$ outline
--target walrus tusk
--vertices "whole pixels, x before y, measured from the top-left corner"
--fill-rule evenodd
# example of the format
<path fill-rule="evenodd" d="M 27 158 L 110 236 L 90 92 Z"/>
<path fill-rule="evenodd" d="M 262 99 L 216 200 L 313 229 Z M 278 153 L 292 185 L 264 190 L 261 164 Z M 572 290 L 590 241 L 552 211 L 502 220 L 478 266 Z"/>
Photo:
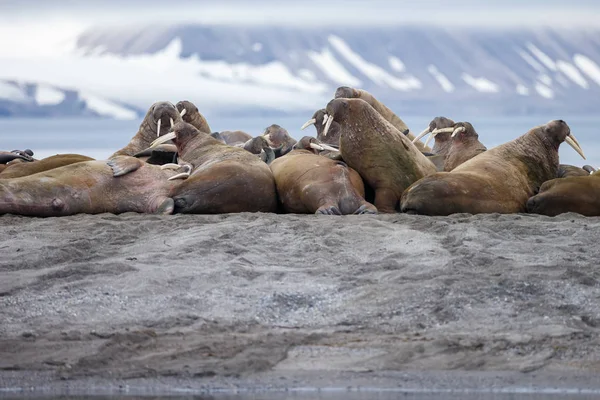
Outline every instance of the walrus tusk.
<path fill-rule="evenodd" d="M 309 120 L 302 125 L 301 130 L 303 130 L 307 128 L 307 127 L 316 123 L 316 120 L 317 119 L 313 118 Z"/>
<path fill-rule="evenodd" d="M 339 152 L 339 150 L 325 144 L 310 143 L 310 147 L 317 150 L 321 151 L 325 150 Z"/>
<path fill-rule="evenodd" d="M 413 139 L 412 143 L 414 143 L 421 139 L 424 136 L 428 133 L 430 132 L 430 128 L 428 127 L 420 133 L 419 134 L 419 135 Z"/>
<path fill-rule="evenodd" d="M 182 117 L 186 114 L 187 110 L 188 109 L 183 108 L 180 113 L 181 118 Z"/>
<path fill-rule="evenodd" d="M 155 140 L 150 144 L 149 148 L 154 148 L 163 143 L 176 138 L 176 136 L 175 132 L 170 132 L 160 137 Z"/>
<path fill-rule="evenodd" d="M 192 166 L 187 164 L 185 165 L 180 166 L 183 167 L 186 171 L 182 173 L 180 173 L 169 178 L 168 179 L 168 180 L 183 179 L 187 179 L 190 175 L 192 170 Z"/>
<path fill-rule="evenodd" d="M 323 131 L 323 137 L 325 137 L 327 135 L 328 131 L 330 128 L 331 124 L 333 121 L 333 116 L 329 116 L 327 119 L 327 122 Z"/>
<path fill-rule="evenodd" d="M 587 159 L 586 158 L 583 152 L 576 139 L 573 135 L 570 135 L 565 138 L 565 142 L 571 146 L 583 159 Z"/>
<path fill-rule="evenodd" d="M 451 135 L 451 138 L 453 138 L 460 132 L 465 132 L 466 130 L 466 128 L 462 126 L 457 128 L 456 128 Z"/>
<path fill-rule="evenodd" d="M 427 147 L 432 138 L 434 138 L 437 133 L 431 132 L 431 133 L 428 137 L 424 144 L 425 147 Z"/>
<path fill-rule="evenodd" d="M 329 118 L 329 115 L 328 114 L 324 114 L 324 118 L 322 122 L 322 125 L 325 125 Z"/>
<path fill-rule="evenodd" d="M 339 152 L 340 150 L 326 144 L 321 143 L 320 146 L 325 150 Z"/>
<path fill-rule="evenodd" d="M 170 121 L 171 129 L 173 127 L 174 123 L 173 119 L 171 118 L 170 117 Z"/>
<path fill-rule="evenodd" d="M 157 122 L 157 137 L 161 136 L 160 135 L 161 120 L 160 118 Z"/>
<path fill-rule="evenodd" d="M 168 163 L 160 166 L 160 169 L 163 170 L 168 169 L 175 170 L 180 168 L 182 167 L 178 164 L 172 163 Z"/>

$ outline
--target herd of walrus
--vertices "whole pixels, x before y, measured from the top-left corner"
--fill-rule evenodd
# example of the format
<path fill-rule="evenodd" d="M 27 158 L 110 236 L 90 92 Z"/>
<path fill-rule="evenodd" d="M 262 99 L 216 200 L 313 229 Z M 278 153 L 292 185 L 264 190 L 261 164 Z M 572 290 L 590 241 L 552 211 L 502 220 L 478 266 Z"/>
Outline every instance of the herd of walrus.
<path fill-rule="evenodd" d="M 588 165 L 581 167 L 559 164 L 558 148 L 565 141 L 585 159 L 582 149 L 565 121 L 555 120 L 531 129 L 516 139 L 488 150 L 479 140 L 479 135 L 470 123 L 454 121 L 445 117 L 435 117 L 423 132 L 415 136 L 399 117 L 367 91 L 341 86 L 325 108 L 317 111 L 301 129 L 314 125 L 317 137 L 306 136 L 297 142 L 279 125 L 270 125 L 261 136 L 254 137 L 242 131 L 212 132 L 207 121 L 194 104 L 188 101 L 155 103 L 150 107 L 137 132 L 127 145 L 105 160 L 95 160 L 84 155 L 64 154 L 36 160 L 31 150 L 0 152 L 0 213 L 42 217 L 71 215 L 81 213 L 222 213 L 255 212 L 308 213 L 336 215 L 404 212 L 429 215 L 447 215 L 455 213 L 535 213 L 553 216 L 568 211 L 590 216 L 600 216 L 600 173 Z M 420 140 L 428 134 L 427 142 Z"/>

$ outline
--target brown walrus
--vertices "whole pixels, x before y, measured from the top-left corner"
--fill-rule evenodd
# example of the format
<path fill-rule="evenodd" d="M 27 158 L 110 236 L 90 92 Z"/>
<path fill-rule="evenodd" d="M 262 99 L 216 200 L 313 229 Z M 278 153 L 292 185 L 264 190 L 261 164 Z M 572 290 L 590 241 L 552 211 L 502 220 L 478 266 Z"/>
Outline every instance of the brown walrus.
<path fill-rule="evenodd" d="M 555 120 L 544 125 L 533 128 L 521 137 L 487 151 L 460 165 L 450 172 L 440 172 L 424 178 L 410 186 L 403 194 L 401 202 L 401 210 L 405 212 L 430 215 L 447 215 L 455 213 L 512 213 L 525 212 L 527 201 L 545 181 L 556 177 L 558 166 L 558 147 L 565 140 L 583 156 L 583 152 L 574 138 L 570 136 L 570 129 L 563 120 Z"/>
<path fill-rule="evenodd" d="M 258 136 L 249 140 L 245 143 L 237 145 L 238 147 L 242 148 L 247 151 L 258 156 L 261 160 L 268 164 L 270 164 L 276 157 L 274 150 L 270 146 L 267 140 L 264 136 Z"/>
<path fill-rule="evenodd" d="M 430 161 L 432 161 L 438 171 L 443 171 L 446 157 L 451 144 L 450 136 L 453 131 L 452 127 L 456 124 L 454 121 L 448 118 L 441 116 L 435 118 L 429 123 L 428 127 L 412 140 L 413 144 L 420 143 L 419 139 L 428 134 L 429 135 L 425 143 L 426 147 L 431 139 L 434 139 L 434 143 L 430 153 L 425 153 Z"/>
<path fill-rule="evenodd" d="M 376 214 L 378 210 L 364 199 L 364 184 L 359 174 L 342 162 L 332 160 L 314 153 L 315 149 L 309 144 L 313 143 L 310 138 L 300 143 L 306 148 L 296 149 L 272 162 L 270 166 L 275 179 L 279 200 L 284 211 L 292 213 L 311 213 L 333 215 L 360 214 Z"/>
<path fill-rule="evenodd" d="M 572 165 L 564 164 L 560 164 L 558 171 L 557 178 L 564 178 L 578 176 L 588 176 L 595 171 L 592 166 L 587 165 L 583 167 L 577 167 Z"/>
<path fill-rule="evenodd" d="M 586 216 L 600 216 L 600 171 L 587 176 L 576 176 L 564 178 L 556 178 L 543 183 L 537 195 L 531 197 L 527 202 L 527 212 L 532 213 L 554 216 L 568 212 L 574 212 Z"/>
<path fill-rule="evenodd" d="M 375 197 L 374 204 L 379 212 L 386 213 L 395 212 L 404 189 L 423 177 L 435 173 L 437 168 L 412 143 L 407 137 L 386 120 L 372 107 L 362 99 L 353 99 L 339 98 L 329 102 L 326 108 L 329 117 L 325 127 L 325 133 L 331 121 L 339 122 L 341 131 L 340 142 L 340 150 L 342 158 L 349 166 L 357 171 L 368 185 L 375 191 Z"/>
<path fill-rule="evenodd" d="M 185 100 L 183 101 L 179 101 L 176 105 L 177 110 L 179 111 L 181 116 L 184 121 L 193 125 L 197 129 L 202 132 L 208 133 L 212 132 L 208 123 L 204 116 L 200 113 L 197 107 L 190 101 Z"/>
<path fill-rule="evenodd" d="M 29 176 L 11 179 L 0 179 L 0 215 L 7 213 L 39 217 L 64 216 L 82 213 L 94 214 L 108 212 L 117 214 L 125 212 L 156 213 L 171 214 L 175 204 L 169 196 L 169 192 L 178 182 L 167 180 L 177 171 L 163 170 L 157 166 L 147 164 L 133 157 L 125 156 L 118 156 L 108 161 L 85 161 L 57 168 Z"/>
<path fill-rule="evenodd" d="M 415 137 L 410 131 L 406 123 L 402 120 L 386 106 L 375 98 L 373 95 L 365 90 L 346 87 L 339 87 L 334 94 L 334 98 L 358 98 L 364 100 L 370 105 L 385 119 L 389 122 L 400 132 L 406 135 L 411 141 L 415 139 Z M 422 143 L 417 141 L 413 144 L 418 148 L 419 151 L 428 153 L 432 150 Z"/>
<path fill-rule="evenodd" d="M 340 131 L 338 122 L 332 121 L 326 135 L 323 135 L 324 128 L 326 123 L 325 116 L 327 115 L 325 109 L 320 109 L 315 112 L 310 120 L 307 121 L 301 128 L 302 131 L 308 127 L 308 126 L 313 125 L 315 126 L 317 133 L 316 137 L 320 142 L 325 144 L 339 146 Z"/>
<path fill-rule="evenodd" d="M 118 155 L 128 155 L 132 156 L 139 152 L 148 148 L 154 139 L 168 132 L 176 122 L 182 121 L 180 114 L 175 106 L 169 102 L 157 102 L 150 107 L 136 134 L 125 147 L 117 151 L 108 158 L 112 158 Z"/>
<path fill-rule="evenodd" d="M 451 171 L 460 165 L 474 157 L 486 151 L 487 149 L 478 139 L 478 135 L 473 126 L 467 122 L 458 122 L 453 127 L 454 131 L 451 135 L 451 144 L 446 155 L 444 165 L 444 171 Z"/>
<path fill-rule="evenodd" d="M 200 132 L 189 123 L 179 122 L 173 126 L 173 131 L 155 140 L 153 147 L 172 139 L 178 150 L 178 163 L 190 166 L 189 177 L 173 189 L 172 196 L 175 202 L 175 211 L 183 213 L 224 213 L 247 212 L 274 212 L 278 209 L 275 184 L 271 169 L 256 156 L 243 149 L 224 144 L 206 133 Z"/>
<path fill-rule="evenodd" d="M 0 179 L 6 179 L 22 177 L 76 163 L 86 161 L 91 161 L 95 159 L 83 155 L 73 154 L 59 154 L 42 159 L 30 162 L 14 164 L 6 167 L 0 174 Z"/>
<path fill-rule="evenodd" d="M 276 157 L 282 156 L 290 152 L 297 141 L 290 136 L 287 130 L 276 124 L 273 124 L 266 128 L 262 135 L 264 137 L 265 137 L 269 145 L 274 151 Z"/>

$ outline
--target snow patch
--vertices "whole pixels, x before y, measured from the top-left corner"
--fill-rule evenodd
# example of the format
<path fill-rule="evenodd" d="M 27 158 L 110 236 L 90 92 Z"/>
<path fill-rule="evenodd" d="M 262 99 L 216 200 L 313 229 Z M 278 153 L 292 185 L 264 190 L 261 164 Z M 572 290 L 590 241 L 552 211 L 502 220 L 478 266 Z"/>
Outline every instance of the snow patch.
<path fill-rule="evenodd" d="M 362 82 L 357 78 L 351 75 L 335 57 L 329 49 L 325 48 L 321 53 L 310 51 L 308 53 L 309 58 L 320 68 L 327 77 L 338 84 L 352 86 L 361 86 Z"/>
<path fill-rule="evenodd" d="M 588 83 L 579 71 L 573 64 L 560 60 L 556 62 L 557 68 L 576 84 L 585 89 L 588 89 L 589 87 Z"/>
<path fill-rule="evenodd" d="M 539 72 L 545 72 L 545 68 L 539 63 L 530 55 L 524 51 L 519 50 L 518 53 L 529 65 Z"/>
<path fill-rule="evenodd" d="M 526 46 L 529 50 L 532 53 L 549 69 L 553 71 L 557 71 L 557 68 L 555 62 L 547 55 L 534 45 L 531 43 L 527 43 Z"/>
<path fill-rule="evenodd" d="M 438 70 L 436 66 L 432 65 L 429 65 L 427 69 L 430 74 L 435 78 L 445 92 L 449 93 L 453 92 L 455 88 L 454 86 L 447 77 Z"/>
<path fill-rule="evenodd" d="M 478 78 L 475 78 L 468 74 L 464 73 L 460 76 L 465 82 L 474 88 L 478 91 L 484 93 L 495 93 L 499 92 L 499 86 L 491 81 L 487 79 L 482 77 Z"/>
<path fill-rule="evenodd" d="M 552 84 L 552 79 L 549 75 L 545 74 L 540 74 L 538 77 L 538 78 L 543 84 L 547 86 L 551 86 Z"/>
<path fill-rule="evenodd" d="M 386 85 L 394 89 L 402 91 L 409 91 L 415 89 L 420 89 L 422 86 L 420 81 L 412 75 L 404 79 L 398 78 L 393 76 L 378 66 L 363 59 L 358 53 L 354 52 L 346 42 L 338 36 L 330 35 L 328 38 L 329 43 L 350 63 L 372 81 L 381 86 Z"/>
<path fill-rule="evenodd" d="M 45 85 L 38 85 L 36 91 L 35 96 L 35 100 L 38 105 L 55 105 L 59 104 L 63 102 L 66 96 L 64 92 L 55 88 Z"/>
<path fill-rule="evenodd" d="M 313 71 L 306 69 L 301 69 L 298 71 L 298 75 L 302 78 L 308 81 L 315 81 L 318 79 L 317 78 Z"/>
<path fill-rule="evenodd" d="M 398 58 L 394 56 L 390 56 L 388 59 L 389 64 L 391 68 L 395 71 L 400 72 L 404 72 L 405 70 L 405 66 L 403 62 Z"/>
<path fill-rule="evenodd" d="M 600 67 L 592 60 L 586 56 L 580 54 L 576 54 L 573 58 L 575 65 L 582 71 L 591 79 L 600 85 Z"/>
<path fill-rule="evenodd" d="M 5 99 L 16 102 L 27 102 L 27 96 L 25 92 L 17 85 L 8 82 L 0 81 L 0 99 Z"/>
<path fill-rule="evenodd" d="M 536 90 L 539 95 L 545 98 L 550 99 L 554 98 L 554 91 L 550 88 L 539 82 L 538 81 L 535 85 Z"/>
<path fill-rule="evenodd" d="M 88 108 L 102 116 L 109 117 L 120 120 L 133 120 L 138 118 L 137 113 L 105 99 L 89 94 L 80 93 L 80 98 L 86 102 Z"/>
<path fill-rule="evenodd" d="M 520 95 L 524 96 L 528 96 L 529 94 L 529 89 L 525 86 L 521 84 L 518 84 L 516 87 L 516 92 Z"/>

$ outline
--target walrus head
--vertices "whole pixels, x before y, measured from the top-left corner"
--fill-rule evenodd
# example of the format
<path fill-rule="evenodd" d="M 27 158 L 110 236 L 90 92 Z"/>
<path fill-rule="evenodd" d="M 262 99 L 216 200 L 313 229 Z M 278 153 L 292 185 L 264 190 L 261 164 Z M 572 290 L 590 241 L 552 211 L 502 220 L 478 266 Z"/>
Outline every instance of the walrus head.
<path fill-rule="evenodd" d="M 163 135 L 170 131 L 174 124 L 182 120 L 180 115 L 175 106 L 169 102 L 156 102 L 151 106 L 146 115 L 143 122 L 146 126 L 143 132 L 147 136 L 147 140 L 151 141 L 155 138 Z"/>
<path fill-rule="evenodd" d="M 441 116 L 437 116 L 429 124 L 429 126 L 413 139 L 412 143 L 415 143 L 427 134 L 430 134 L 424 145 L 427 146 L 431 139 L 435 139 L 432 153 L 437 154 L 444 153 L 450 145 L 450 134 L 454 131 L 451 129 L 455 124 L 454 120 Z"/>
<path fill-rule="evenodd" d="M 291 137 L 287 131 L 287 130 L 276 124 L 272 124 L 272 125 L 266 128 L 262 136 L 265 137 L 270 147 L 274 149 L 277 157 L 284 155 L 289 152 L 292 148 L 295 143 L 296 145 L 296 140 Z"/>
<path fill-rule="evenodd" d="M 155 148 L 171 139 L 177 148 L 177 154 L 181 157 L 183 152 L 184 152 L 192 141 L 199 135 L 203 134 L 192 125 L 183 121 L 180 121 L 174 125 L 172 131 L 154 140 L 150 146 L 150 148 Z M 216 141 L 218 139 L 212 139 Z"/>
<path fill-rule="evenodd" d="M 585 156 L 576 138 L 572 135 L 569 127 L 565 121 L 561 120 L 552 120 L 546 124 L 533 129 L 530 131 L 544 142 L 550 144 L 557 152 L 561 143 L 565 142 L 571 146 L 584 160 Z"/>
<path fill-rule="evenodd" d="M 292 150 L 307 150 L 312 152 L 315 154 L 319 154 L 320 151 L 332 151 L 339 152 L 339 149 L 322 143 L 317 139 L 313 137 L 308 136 L 304 136 L 293 146 Z"/>
<path fill-rule="evenodd" d="M 184 121 L 191 124 L 195 127 L 202 132 L 211 133 L 211 130 L 205 118 L 199 111 L 197 107 L 191 102 L 187 100 L 182 100 L 184 101 L 179 101 L 176 105 L 176 107 Z"/>
<path fill-rule="evenodd" d="M 315 112 L 310 120 L 307 121 L 300 129 L 303 130 L 309 126 L 314 125 L 316 129 L 317 133 L 317 139 L 325 143 L 336 145 L 339 143 L 339 138 L 340 134 L 339 129 L 339 123 L 332 121 L 328 130 L 327 135 L 323 135 L 325 125 L 327 121 L 328 115 L 325 109 L 320 109 Z"/>
<path fill-rule="evenodd" d="M 341 98 L 355 98 L 359 97 L 359 94 L 356 89 L 350 87 L 344 86 L 337 88 L 334 95 L 334 99 Z"/>

